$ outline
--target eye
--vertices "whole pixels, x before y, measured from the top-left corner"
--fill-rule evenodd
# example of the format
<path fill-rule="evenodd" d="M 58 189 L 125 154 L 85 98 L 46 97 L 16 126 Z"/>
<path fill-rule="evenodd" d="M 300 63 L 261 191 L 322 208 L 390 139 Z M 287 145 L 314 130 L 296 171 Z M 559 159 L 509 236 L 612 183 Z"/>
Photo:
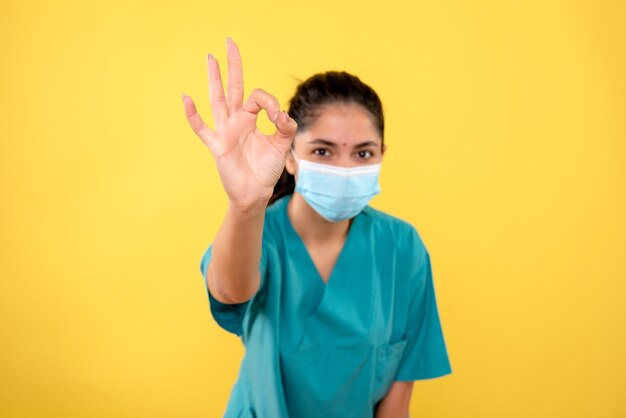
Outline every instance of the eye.
<path fill-rule="evenodd" d="M 371 151 L 365 150 L 358 152 L 358 156 L 361 158 L 370 158 L 372 155 Z"/>
<path fill-rule="evenodd" d="M 325 148 L 319 148 L 313 150 L 313 153 L 318 156 L 328 156 L 329 154 L 329 150 Z"/>

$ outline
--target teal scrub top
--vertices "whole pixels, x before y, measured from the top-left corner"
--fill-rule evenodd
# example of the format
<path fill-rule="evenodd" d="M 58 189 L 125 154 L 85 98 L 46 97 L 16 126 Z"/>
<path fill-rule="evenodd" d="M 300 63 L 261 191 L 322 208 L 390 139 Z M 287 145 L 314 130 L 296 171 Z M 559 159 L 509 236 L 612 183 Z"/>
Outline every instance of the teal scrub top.
<path fill-rule="evenodd" d="M 293 227 L 287 215 L 287 205 L 293 195 L 286 195 L 267 207 L 264 224 L 260 265 L 261 283 L 259 290 L 249 301 L 238 304 L 223 304 L 212 297 L 206 283 L 206 270 L 210 260 L 212 243 L 205 252 L 200 265 L 213 317 L 222 328 L 240 337 L 246 349 L 237 380 L 231 392 L 224 417 L 297 418 L 374 418 L 375 407 L 388 391 L 393 381 L 411 381 L 438 377 L 452 373 L 438 313 L 429 254 L 416 229 L 409 223 L 368 206 L 353 219 L 345 243 L 327 284 L 321 278 L 303 242 Z"/>

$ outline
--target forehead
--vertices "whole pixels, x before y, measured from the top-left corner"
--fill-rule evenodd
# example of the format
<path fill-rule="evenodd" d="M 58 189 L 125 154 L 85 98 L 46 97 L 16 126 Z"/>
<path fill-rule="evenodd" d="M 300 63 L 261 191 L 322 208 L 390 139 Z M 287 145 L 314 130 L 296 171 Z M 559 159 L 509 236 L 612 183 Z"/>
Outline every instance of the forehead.
<path fill-rule="evenodd" d="M 317 118 L 302 132 L 298 135 L 308 139 L 313 139 L 320 138 L 339 143 L 354 144 L 369 140 L 373 140 L 380 144 L 381 140 L 370 113 L 360 105 L 356 104 L 333 103 L 324 106 L 319 109 Z"/>

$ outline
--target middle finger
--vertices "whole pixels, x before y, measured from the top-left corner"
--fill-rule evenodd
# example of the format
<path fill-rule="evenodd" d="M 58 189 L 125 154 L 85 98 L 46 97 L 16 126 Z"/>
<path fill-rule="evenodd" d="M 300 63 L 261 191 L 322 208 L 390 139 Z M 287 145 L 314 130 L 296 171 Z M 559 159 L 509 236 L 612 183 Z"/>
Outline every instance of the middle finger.
<path fill-rule="evenodd" d="M 243 100 L 243 85 L 242 64 L 240 55 L 237 44 L 229 37 L 227 39 L 228 76 L 227 93 L 227 103 L 228 109 L 231 114 L 242 108 Z"/>
<path fill-rule="evenodd" d="M 212 113 L 216 131 L 223 124 L 228 116 L 228 111 L 220 72 L 218 62 L 212 54 L 208 54 L 207 59 L 209 78 L 209 91 Z"/>

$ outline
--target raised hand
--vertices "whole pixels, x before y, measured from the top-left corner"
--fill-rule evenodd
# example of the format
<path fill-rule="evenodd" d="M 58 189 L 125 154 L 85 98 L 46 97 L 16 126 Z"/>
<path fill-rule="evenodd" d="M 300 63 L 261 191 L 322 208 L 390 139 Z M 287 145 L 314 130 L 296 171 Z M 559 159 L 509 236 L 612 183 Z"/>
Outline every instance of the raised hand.
<path fill-rule="evenodd" d="M 237 45 L 227 37 L 228 79 L 227 94 L 225 98 L 218 62 L 210 53 L 207 58 L 210 100 L 215 129 L 208 128 L 198 113 L 191 97 L 183 95 L 185 114 L 192 129 L 208 147 L 214 157 L 222 183 L 231 204 L 239 208 L 248 208 L 268 201 L 285 165 L 285 161 L 297 128 L 296 122 L 284 111 L 280 111 L 280 104 L 276 98 L 264 90 L 255 88 L 243 104 L 243 78 L 241 57 Z M 256 126 L 257 116 L 263 108 L 277 129 L 273 135 L 265 135 Z"/>

